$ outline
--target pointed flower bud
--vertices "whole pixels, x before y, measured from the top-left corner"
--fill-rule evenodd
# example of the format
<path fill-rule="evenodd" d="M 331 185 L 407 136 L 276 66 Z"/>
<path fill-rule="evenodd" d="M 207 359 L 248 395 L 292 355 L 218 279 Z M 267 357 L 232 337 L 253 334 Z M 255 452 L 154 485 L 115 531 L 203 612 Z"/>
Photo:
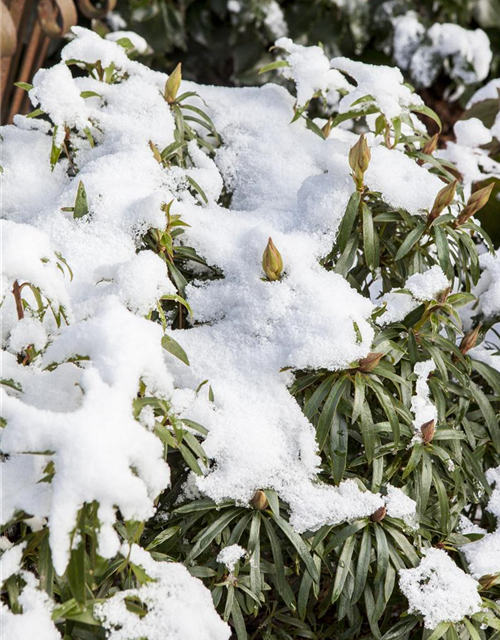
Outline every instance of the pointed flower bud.
<path fill-rule="evenodd" d="M 455 222 L 455 227 L 465 224 L 472 216 L 485 206 L 489 199 L 495 183 L 491 183 L 485 187 L 474 192 L 470 197 L 464 209 Z"/>
<path fill-rule="evenodd" d="M 181 82 L 182 78 L 181 69 L 181 63 L 179 63 L 174 70 L 170 75 L 167 80 L 165 86 L 164 96 L 166 101 L 171 104 L 175 101 Z"/>
<path fill-rule="evenodd" d="M 479 583 L 483 589 L 487 590 L 500 583 L 500 574 L 491 575 L 493 574 L 488 574 L 479 578 Z"/>
<path fill-rule="evenodd" d="M 363 176 L 368 168 L 371 157 L 371 153 L 364 134 L 361 134 L 360 138 L 354 146 L 350 148 L 349 157 L 349 163 L 353 173 L 353 178 L 356 184 L 357 189 L 361 190 L 363 186 Z"/>
<path fill-rule="evenodd" d="M 468 333 L 463 337 L 459 349 L 464 356 L 468 351 L 474 347 L 478 339 L 482 324 L 480 322 L 473 330 Z"/>
<path fill-rule="evenodd" d="M 373 522 L 377 523 L 382 521 L 385 517 L 387 513 L 387 510 L 385 506 L 381 506 L 381 507 L 377 509 L 374 513 L 371 514 L 370 519 Z"/>
<path fill-rule="evenodd" d="M 422 440 L 424 444 L 429 444 L 433 440 L 435 433 L 435 420 L 433 419 L 421 425 L 421 432 Z"/>
<path fill-rule="evenodd" d="M 422 153 L 428 155 L 432 155 L 437 147 L 438 140 L 439 138 L 439 134 L 434 134 L 424 145 L 422 149 Z M 417 164 L 421 166 L 425 163 L 425 159 L 418 159 Z"/>
<path fill-rule="evenodd" d="M 439 191 L 436 197 L 431 211 L 428 217 L 428 222 L 431 222 L 437 218 L 441 214 L 443 210 L 451 204 L 454 198 L 457 184 L 457 180 L 454 180 Z"/>
<path fill-rule="evenodd" d="M 161 154 L 158 149 L 156 145 L 150 140 L 149 142 L 149 146 L 153 153 L 155 160 L 159 163 L 163 162 L 162 161 Z"/>
<path fill-rule="evenodd" d="M 379 363 L 384 353 L 374 352 L 370 352 L 366 357 L 359 360 L 359 365 L 356 370 L 363 373 L 368 373 L 372 371 Z"/>
<path fill-rule="evenodd" d="M 280 253 L 274 244 L 271 238 L 269 238 L 268 243 L 264 252 L 262 260 L 262 266 L 265 274 L 270 281 L 274 281 L 279 279 L 283 270 L 283 261 Z"/>
<path fill-rule="evenodd" d="M 331 130 L 331 119 L 329 118 L 326 123 L 321 129 L 323 134 L 324 139 L 326 139 L 329 137 Z"/>
<path fill-rule="evenodd" d="M 251 503 L 253 507 L 257 510 L 265 510 L 268 506 L 268 502 L 267 498 L 265 494 L 262 490 L 258 490 L 251 499 Z"/>

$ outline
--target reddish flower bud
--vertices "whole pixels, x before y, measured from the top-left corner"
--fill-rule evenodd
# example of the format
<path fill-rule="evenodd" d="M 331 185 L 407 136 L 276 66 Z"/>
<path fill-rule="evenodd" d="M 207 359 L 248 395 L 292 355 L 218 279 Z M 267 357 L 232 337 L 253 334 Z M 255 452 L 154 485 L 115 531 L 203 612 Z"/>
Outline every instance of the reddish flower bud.
<path fill-rule="evenodd" d="M 421 432 L 422 440 L 424 444 L 429 444 L 433 440 L 435 433 L 435 420 L 433 419 L 421 425 Z"/>

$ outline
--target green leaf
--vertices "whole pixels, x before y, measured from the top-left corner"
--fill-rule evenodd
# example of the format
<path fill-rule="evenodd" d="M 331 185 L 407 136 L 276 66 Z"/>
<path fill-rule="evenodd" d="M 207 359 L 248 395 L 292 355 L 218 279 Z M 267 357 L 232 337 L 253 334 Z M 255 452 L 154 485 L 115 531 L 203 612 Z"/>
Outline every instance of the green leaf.
<path fill-rule="evenodd" d="M 378 237 L 375 232 L 372 214 L 370 208 L 363 202 L 361 206 L 363 229 L 363 247 L 365 260 L 368 267 L 373 270 L 379 266 L 379 250 Z"/>
<path fill-rule="evenodd" d="M 420 239 L 424 232 L 426 228 L 425 223 L 421 223 L 416 227 L 408 234 L 396 253 L 395 260 L 401 260 L 404 256 L 408 254 L 414 246 Z"/>
<path fill-rule="evenodd" d="M 236 598 L 234 598 L 232 605 L 231 613 L 231 617 L 234 628 L 237 636 L 237 640 L 247 640 L 248 636 L 247 635 L 245 622 L 242 614 L 240 606 Z"/>
<path fill-rule="evenodd" d="M 370 564 L 371 548 L 371 532 L 369 527 L 366 527 L 363 532 L 356 569 L 353 595 L 351 601 L 353 605 L 357 603 L 363 592 L 367 578 Z"/>
<path fill-rule="evenodd" d="M 87 196 L 83 182 L 79 181 L 75 203 L 73 213 L 73 218 L 81 218 L 88 214 L 89 212 Z"/>
<path fill-rule="evenodd" d="M 453 275 L 453 270 L 450 259 L 448 240 L 445 233 L 440 225 L 435 225 L 433 228 L 433 233 L 436 246 L 440 265 L 447 277 L 451 279 Z"/>
<path fill-rule="evenodd" d="M 298 554 L 304 563 L 308 571 L 315 582 L 319 582 L 319 573 L 311 555 L 310 550 L 299 534 L 296 533 L 289 523 L 276 514 L 271 513 L 271 516 L 295 548 Z"/>
<path fill-rule="evenodd" d="M 334 385 L 330 392 L 320 415 L 317 428 L 317 438 L 319 449 L 321 452 L 324 447 L 331 428 L 333 419 L 339 402 L 348 383 L 348 378 L 344 375 Z"/>
<path fill-rule="evenodd" d="M 259 602 L 262 590 L 261 581 L 260 556 L 260 535 L 261 515 L 259 511 L 255 511 L 253 514 L 250 529 L 248 545 L 248 551 L 250 555 L 250 587 Z"/>
<path fill-rule="evenodd" d="M 335 484 L 339 485 L 343 478 L 346 466 L 348 445 L 348 430 L 346 418 L 337 411 L 333 417 L 330 432 L 330 449 L 332 474 Z"/>
<path fill-rule="evenodd" d="M 186 353 L 179 343 L 175 340 L 169 335 L 165 334 L 162 339 L 161 343 L 163 348 L 170 353 L 176 357 L 184 363 L 189 366 L 190 365 L 188 357 Z"/>
<path fill-rule="evenodd" d="M 432 633 L 427 639 L 428 640 L 438 640 L 443 637 L 448 630 L 451 626 L 451 623 L 447 622 L 442 622 L 436 627 Z"/>
<path fill-rule="evenodd" d="M 339 598 L 341 594 L 350 569 L 351 561 L 354 548 L 355 540 L 354 536 L 350 536 L 345 542 L 340 555 L 336 571 L 332 595 L 331 601 L 332 605 Z"/>
<path fill-rule="evenodd" d="M 271 545 L 271 549 L 274 562 L 274 566 L 275 570 L 274 577 L 276 581 L 276 587 L 279 593 L 289 608 L 295 608 L 295 597 L 285 578 L 285 569 L 281 544 L 274 530 L 273 526 L 268 518 L 263 518 L 263 520 L 268 538 Z M 304 575 L 310 575 L 307 571 Z"/>
<path fill-rule="evenodd" d="M 84 542 L 80 542 L 77 547 L 78 548 L 72 550 L 70 560 L 67 571 L 67 577 L 70 590 L 76 601 L 84 605 L 86 601 L 86 573 L 85 550 Z"/>
<path fill-rule="evenodd" d="M 208 199 L 204 191 L 201 187 L 192 177 L 188 176 L 187 175 L 187 180 L 189 183 L 201 197 L 206 204 L 208 204 Z"/>
<path fill-rule="evenodd" d="M 186 558 L 186 562 L 190 563 L 198 557 L 227 526 L 237 517 L 241 515 L 243 510 L 239 508 L 237 508 L 225 512 L 208 527 L 203 532 L 199 539 L 198 539 Z"/>
<path fill-rule="evenodd" d="M 331 388 L 334 384 L 337 377 L 336 374 L 332 374 L 325 379 L 316 389 L 309 399 L 307 401 L 304 406 L 303 413 L 310 421 L 314 415 L 330 392 Z"/>
<path fill-rule="evenodd" d="M 15 82 L 14 85 L 15 86 L 20 88 L 26 91 L 30 91 L 33 87 L 33 85 L 28 83 L 22 82 Z"/>
<path fill-rule="evenodd" d="M 58 127 L 56 125 L 54 128 L 52 146 L 51 148 L 50 161 L 52 171 L 53 171 L 57 163 L 61 153 L 63 147 L 56 146 L 55 141 Z"/>
<path fill-rule="evenodd" d="M 92 91 L 82 91 L 80 94 L 81 97 L 85 99 L 93 97 L 97 97 L 101 98 L 102 96 L 96 92 Z"/>
<path fill-rule="evenodd" d="M 279 60 L 268 64 L 259 69 L 259 75 L 267 72 L 281 68 L 288 67 L 290 66 L 287 60 Z"/>
<path fill-rule="evenodd" d="M 423 114 L 430 118 L 437 124 L 439 128 L 439 132 L 443 131 L 442 130 L 442 124 L 440 119 L 436 112 L 424 105 L 412 105 L 410 108 L 411 111 Z"/>
<path fill-rule="evenodd" d="M 360 428 L 363 439 L 363 442 L 368 463 L 370 464 L 373 460 L 375 449 L 375 433 L 372 414 L 368 402 L 364 402 L 361 412 L 360 419 Z"/>
<path fill-rule="evenodd" d="M 358 211 L 361 198 L 360 192 L 356 190 L 350 197 L 345 213 L 340 224 L 337 241 L 340 252 L 344 251 L 351 233 Z"/>
<path fill-rule="evenodd" d="M 495 413 L 489 401 L 486 396 L 478 386 L 471 380 L 469 380 L 469 388 L 485 419 L 487 428 L 491 438 L 494 447 L 498 454 L 500 452 L 500 430 Z"/>

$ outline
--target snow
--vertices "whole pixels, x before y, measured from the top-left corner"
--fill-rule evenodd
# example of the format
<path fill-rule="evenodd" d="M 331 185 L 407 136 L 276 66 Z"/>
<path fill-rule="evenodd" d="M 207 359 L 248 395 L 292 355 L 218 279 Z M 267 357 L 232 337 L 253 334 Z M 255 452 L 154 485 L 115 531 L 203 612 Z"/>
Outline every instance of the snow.
<path fill-rule="evenodd" d="M 498 92 L 500 89 L 500 78 L 490 80 L 487 84 L 477 90 L 469 100 L 466 106 L 466 109 L 470 109 L 473 105 L 486 100 L 498 100 Z"/>
<path fill-rule="evenodd" d="M 439 265 L 435 265 L 423 273 L 416 273 L 408 277 L 403 288 L 404 289 L 394 289 L 380 298 L 379 305 L 386 304 L 386 308 L 384 312 L 378 319 L 378 323 L 383 326 L 392 322 L 400 322 L 413 310 L 417 308 L 421 302 L 426 302 L 435 299 L 445 290 L 450 287 L 450 283 Z"/>
<path fill-rule="evenodd" d="M 157 562 L 145 551 L 135 544 L 131 547 L 124 545 L 121 550 L 122 555 L 129 558 L 130 562 L 143 568 L 152 580 L 135 589 L 128 589 L 118 593 L 103 603 L 95 605 L 94 613 L 107 631 L 107 640 L 135 640 L 139 638 L 148 638 L 148 640 L 228 640 L 231 634 L 229 626 L 220 619 L 214 608 L 210 592 L 199 579 L 192 577 L 184 566 L 178 563 L 164 562 Z M 146 607 L 147 613 L 142 617 L 126 608 L 126 600 L 130 598 L 137 599 Z"/>
<path fill-rule="evenodd" d="M 411 106 L 423 105 L 422 99 L 405 85 L 403 75 L 399 69 L 385 66 L 374 65 L 351 60 L 344 57 L 338 57 L 331 60 L 331 66 L 343 72 L 356 81 L 356 88 L 341 99 L 339 106 L 340 114 L 350 111 L 354 102 L 367 96 L 371 97 L 370 103 L 375 103 L 388 120 L 392 119 L 408 112 Z M 366 106 L 366 103 L 360 103 L 353 108 L 358 111 Z"/>
<path fill-rule="evenodd" d="M 418 613 L 423 616 L 425 629 L 433 629 L 443 622 L 459 622 L 464 618 L 480 611 L 481 607 L 481 598 L 478 592 L 479 583 L 458 567 L 444 550 L 433 548 L 423 550 L 424 556 L 417 568 L 399 570 L 399 587 L 408 600 L 410 613 Z"/>
<path fill-rule="evenodd" d="M 132 44 L 135 50 L 140 54 L 146 53 L 148 49 L 148 44 L 146 40 L 141 36 L 134 32 L 117 30 L 106 34 L 105 39 L 115 42 L 121 39 L 128 39 Z"/>
<path fill-rule="evenodd" d="M 381 146 L 377 146 L 371 149 L 372 158 L 365 176 L 365 180 L 370 189 L 381 192 L 386 203 L 396 208 L 403 208 L 413 215 L 417 215 L 431 208 L 437 194 L 443 186 L 441 180 L 418 165 L 401 151 L 397 149 L 390 150 Z"/>
<path fill-rule="evenodd" d="M 414 416 L 413 425 L 415 432 L 415 439 L 419 441 L 422 439 L 421 431 L 421 427 L 432 420 L 437 421 L 437 412 L 436 408 L 430 399 L 430 389 L 427 381 L 430 374 L 436 367 L 434 360 L 432 358 L 426 361 L 415 363 L 414 372 L 417 377 L 415 394 L 411 399 L 411 410 Z"/>
<path fill-rule="evenodd" d="M 218 562 L 225 565 L 230 572 L 233 572 L 237 562 L 243 557 L 247 554 L 246 549 L 237 544 L 232 545 L 228 546 L 221 550 L 216 558 Z"/>
<path fill-rule="evenodd" d="M 20 353 L 26 349 L 29 345 L 33 345 L 34 349 L 38 351 L 43 349 L 47 343 L 47 333 L 42 323 L 35 318 L 25 317 L 15 325 L 10 335 L 8 346 L 9 350 L 15 353 Z"/>
<path fill-rule="evenodd" d="M 0 584 L 4 584 L 10 577 L 20 571 L 23 553 L 27 545 L 26 541 L 11 547 L 4 551 L 0 557 Z"/>
<path fill-rule="evenodd" d="M 387 493 L 384 499 L 387 513 L 390 517 L 401 519 L 410 527 L 414 529 L 418 527 L 417 510 L 417 505 L 415 501 L 407 495 L 400 489 L 389 484 L 387 487 Z"/>
<path fill-rule="evenodd" d="M 33 87 L 29 92 L 30 99 L 35 107 L 39 107 L 45 112 L 50 114 L 53 123 L 58 127 L 55 144 L 59 146 L 63 143 L 65 135 L 65 127 L 75 127 L 82 130 L 90 124 L 86 112 L 85 100 L 80 96 L 80 92 L 74 82 L 69 68 L 65 65 L 58 64 L 52 69 L 40 69 L 33 78 Z"/>
<path fill-rule="evenodd" d="M 409 277 L 405 284 L 405 289 L 408 289 L 415 299 L 421 302 L 429 301 L 435 299 L 445 290 L 450 287 L 450 283 L 446 276 L 439 265 L 435 265 L 423 273 L 417 273 Z"/>
<path fill-rule="evenodd" d="M 483 538 L 462 546 L 461 549 L 467 561 L 471 575 L 476 578 L 488 575 L 492 575 L 500 573 L 500 466 L 486 471 L 486 477 L 489 483 L 494 487 L 486 508 L 486 510 L 493 514 L 497 520 L 497 527 L 493 532 L 489 533 L 484 529 L 474 528 L 474 525 L 465 529 L 464 533 L 480 533 L 484 534 Z"/>
<path fill-rule="evenodd" d="M 2 622 L 2 635 L 10 640 L 25 640 L 29 638 L 37 638 L 37 640 L 61 640 L 61 636 L 51 618 L 54 604 L 47 594 L 39 589 L 38 581 L 33 574 L 22 570 L 21 575 L 26 584 L 17 600 L 22 607 L 22 613 L 14 613 L 4 604 L 0 603 L 0 615 Z"/>
<path fill-rule="evenodd" d="M 482 271 L 479 281 L 472 291 L 479 301 L 477 306 L 474 310 L 475 314 L 480 313 L 489 319 L 493 319 L 500 315 L 500 249 L 495 254 L 485 253 L 480 256 L 480 264 Z"/>
<path fill-rule="evenodd" d="M 450 77 L 467 85 L 480 82 L 488 76 L 492 55 L 489 38 L 482 29 L 467 30 L 458 25 L 449 23 L 435 23 L 427 30 L 419 21 L 416 12 L 410 11 L 392 20 L 394 28 L 393 42 L 394 58 L 399 67 L 409 70 L 414 81 L 421 86 L 428 87 L 433 83 L 444 66 Z"/>
<path fill-rule="evenodd" d="M 278 49 L 282 49 L 286 52 L 285 59 L 290 66 L 281 69 L 285 78 L 293 79 L 297 88 L 297 101 L 299 106 L 303 106 L 318 92 L 335 91 L 339 89 L 350 90 L 351 86 L 338 71 L 332 68 L 322 48 L 318 46 L 311 46 L 307 47 L 294 43 L 291 39 L 283 37 L 277 40 L 275 45 Z"/>
<path fill-rule="evenodd" d="M 478 118 L 471 118 L 467 120 L 460 120 L 454 124 L 454 131 L 457 144 L 463 146 L 472 148 L 488 144 L 492 141 L 492 134 Z"/>
<path fill-rule="evenodd" d="M 276 0 L 270 0 L 261 7 L 264 13 L 264 24 L 274 38 L 285 37 L 288 32 L 288 28 L 282 8 Z"/>
<path fill-rule="evenodd" d="M 454 164 L 462 176 L 466 194 L 470 195 L 472 185 L 477 182 L 481 182 L 489 178 L 500 178 L 500 164 L 490 157 L 488 151 L 480 146 L 489 144 L 495 136 L 499 137 L 495 129 L 496 123 L 489 131 L 479 119 L 475 118 L 470 119 L 457 122 L 454 126 L 454 131 L 456 138 L 456 142 L 447 142 L 446 148 L 437 151 L 436 155 Z"/>

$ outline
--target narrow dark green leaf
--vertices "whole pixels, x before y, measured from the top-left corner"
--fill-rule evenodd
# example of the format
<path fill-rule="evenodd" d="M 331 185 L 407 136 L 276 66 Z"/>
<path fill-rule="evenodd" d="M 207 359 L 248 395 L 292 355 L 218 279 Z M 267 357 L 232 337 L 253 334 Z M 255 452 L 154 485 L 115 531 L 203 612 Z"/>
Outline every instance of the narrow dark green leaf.
<path fill-rule="evenodd" d="M 396 253 L 395 260 L 401 260 L 404 256 L 408 254 L 414 246 L 420 239 L 424 232 L 426 228 L 425 223 L 421 223 L 416 227 L 408 234 Z"/>
<path fill-rule="evenodd" d="M 295 548 L 300 557 L 304 563 L 311 576 L 315 582 L 319 582 L 319 573 L 311 555 L 310 550 L 303 540 L 300 535 L 296 533 L 289 523 L 276 514 L 271 513 L 271 516 Z"/>
<path fill-rule="evenodd" d="M 344 376 L 337 381 L 330 392 L 320 415 L 317 428 L 317 440 L 320 451 L 322 451 L 324 447 L 331 428 L 333 419 L 339 402 L 343 394 L 348 382 L 348 378 Z"/>
<path fill-rule="evenodd" d="M 350 196 L 345 213 L 340 224 L 337 241 L 340 252 L 344 251 L 351 233 L 358 211 L 361 198 L 360 192 L 356 191 Z"/>

